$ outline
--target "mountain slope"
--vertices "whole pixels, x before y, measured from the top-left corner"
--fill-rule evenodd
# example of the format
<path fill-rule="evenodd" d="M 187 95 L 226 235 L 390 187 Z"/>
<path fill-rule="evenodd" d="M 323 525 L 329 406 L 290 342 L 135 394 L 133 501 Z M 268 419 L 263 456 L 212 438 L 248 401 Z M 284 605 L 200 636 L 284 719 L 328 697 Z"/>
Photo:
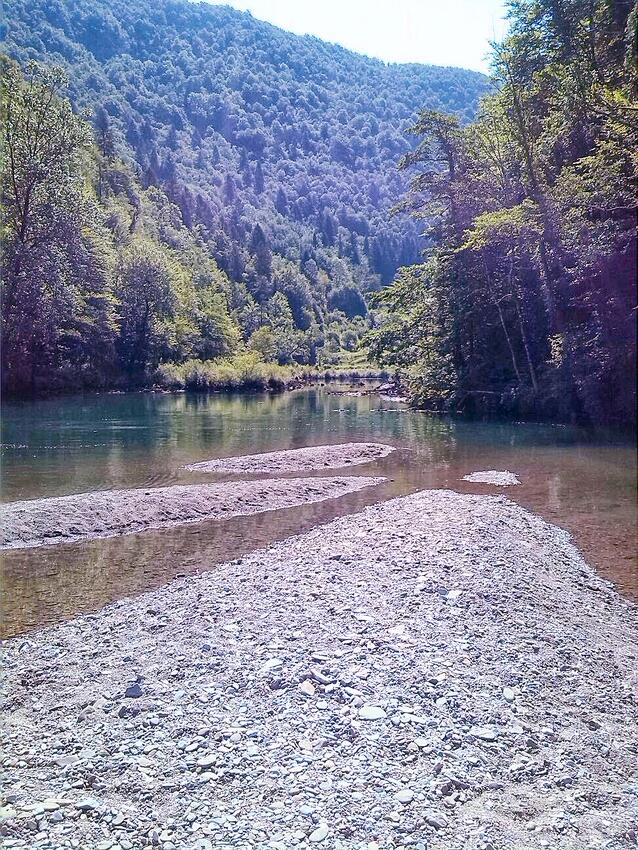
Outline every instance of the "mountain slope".
<path fill-rule="evenodd" d="M 330 243 L 338 225 L 361 236 L 371 233 L 374 270 L 389 278 L 400 261 L 415 258 L 415 229 L 404 220 L 389 226 L 386 213 L 405 188 L 393 165 L 409 145 L 403 131 L 420 107 L 434 107 L 472 117 L 478 96 L 486 90 L 486 79 L 474 72 L 421 66 L 388 66 L 310 37 L 297 37 L 227 7 L 169 1 L 73 0 L 52 3 L 47 0 L 9 0 L 8 53 L 22 62 L 28 58 L 58 62 L 71 72 L 70 97 L 79 106 L 103 105 L 120 130 L 149 179 L 175 180 L 188 210 L 218 220 L 237 200 L 251 218 L 257 210 L 273 230 L 274 247 L 287 250 L 297 222 L 316 230 Z"/>
<path fill-rule="evenodd" d="M 285 295 L 298 329 L 321 329 L 366 315 L 365 292 L 391 280 L 398 266 L 417 260 L 420 240 L 416 225 L 406 216 L 391 217 L 389 212 L 405 191 L 405 181 L 395 165 L 413 143 L 405 130 L 423 106 L 456 112 L 465 121 L 473 116 L 479 97 L 488 89 L 486 77 L 471 71 L 415 65 L 387 65 L 313 38 L 295 36 L 227 7 L 168 0 L 8 0 L 5 51 L 23 66 L 30 59 L 63 66 L 69 75 L 68 95 L 77 109 L 88 108 L 94 116 L 98 139 L 129 161 L 145 186 L 159 184 L 179 208 L 186 227 L 195 227 L 220 267 L 245 290 L 235 305 L 246 339 L 262 321 L 275 294 Z"/>

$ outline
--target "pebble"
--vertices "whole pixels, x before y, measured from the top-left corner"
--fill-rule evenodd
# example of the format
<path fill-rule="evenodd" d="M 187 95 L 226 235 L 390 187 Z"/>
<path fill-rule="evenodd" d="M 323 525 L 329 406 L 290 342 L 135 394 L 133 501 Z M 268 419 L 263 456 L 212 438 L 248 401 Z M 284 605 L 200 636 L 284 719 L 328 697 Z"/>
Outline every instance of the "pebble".
<path fill-rule="evenodd" d="M 384 709 L 378 706 L 370 705 L 365 705 L 359 709 L 359 717 L 363 720 L 377 720 L 386 718 L 386 713 Z"/>
<path fill-rule="evenodd" d="M 322 824 L 314 830 L 309 836 L 309 841 L 312 843 L 319 843 L 325 840 L 329 834 L 329 828 L 326 824 Z"/>

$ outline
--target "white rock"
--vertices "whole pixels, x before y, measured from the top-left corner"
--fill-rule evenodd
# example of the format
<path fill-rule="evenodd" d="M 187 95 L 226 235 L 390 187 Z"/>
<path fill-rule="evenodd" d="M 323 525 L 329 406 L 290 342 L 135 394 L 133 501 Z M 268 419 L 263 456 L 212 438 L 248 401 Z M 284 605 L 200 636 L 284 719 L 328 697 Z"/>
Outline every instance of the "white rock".
<path fill-rule="evenodd" d="M 394 794 L 394 799 L 404 804 L 410 803 L 414 798 L 414 792 L 410 789 L 401 789 Z"/>
<path fill-rule="evenodd" d="M 308 678 L 302 682 L 298 686 L 300 690 L 304 693 L 309 696 L 313 696 L 316 691 L 315 687 L 312 682 Z"/>
<path fill-rule="evenodd" d="M 498 737 L 498 733 L 494 730 L 484 727 L 474 726 L 469 730 L 469 734 L 473 737 L 486 741 L 495 741 Z"/>
<path fill-rule="evenodd" d="M 378 706 L 370 705 L 364 705 L 359 711 L 359 718 L 365 720 L 375 720 L 384 719 L 386 716 L 384 709 Z"/>
<path fill-rule="evenodd" d="M 447 827 L 447 818 L 441 813 L 435 812 L 430 810 L 425 813 L 424 816 L 427 823 L 437 829 L 441 829 Z"/>
<path fill-rule="evenodd" d="M 313 843 L 320 843 L 328 836 L 329 832 L 329 827 L 325 824 L 321 824 L 311 833 L 309 837 L 309 841 Z"/>
<path fill-rule="evenodd" d="M 488 471 L 479 471 L 463 476 L 462 480 L 474 483 L 478 483 L 491 484 L 497 486 L 509 486 L 522 484 L 515 474 L 508 471 L 500 471 L 490 470 Z"/>

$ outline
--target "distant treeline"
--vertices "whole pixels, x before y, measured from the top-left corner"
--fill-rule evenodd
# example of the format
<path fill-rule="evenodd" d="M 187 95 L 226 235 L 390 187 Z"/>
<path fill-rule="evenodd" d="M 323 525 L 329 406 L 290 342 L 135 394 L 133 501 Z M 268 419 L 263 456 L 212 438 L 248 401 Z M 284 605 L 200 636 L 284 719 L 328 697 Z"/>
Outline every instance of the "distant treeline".
<path fill-rule="evenodd" d="M 632 423 L 636 416 L 636 238 L 638 179 L 637 5 L 630 0 L 512 0 L 509 37 L 493 51 L 493 69 L 497 92 L 483 99 L 476 121 L 464 127 L 451 115 L 425 110 L 413 128 L 420 145 L 403 159 L 402 167 L 413 174 L 411 190 L 401 207 L 422 220 L 432 244 L 423 261 L 401 270 L 394 283 L 379 294 L 376 302 L 387 311 L 387 322 L 368 338 L 378 360 L 401 367 L 417 402 L 428 407 L 477 412 L 492 411 L 603 423 Z"/>

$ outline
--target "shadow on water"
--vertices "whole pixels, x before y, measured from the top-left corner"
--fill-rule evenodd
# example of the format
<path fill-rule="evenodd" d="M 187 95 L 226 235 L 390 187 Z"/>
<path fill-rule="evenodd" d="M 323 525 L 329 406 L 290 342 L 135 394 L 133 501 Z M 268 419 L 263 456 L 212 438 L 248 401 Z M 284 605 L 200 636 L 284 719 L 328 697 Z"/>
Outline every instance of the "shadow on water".
<path fill-rule="evenodd" d="M 109 602 L 162 584 L 176 576 L 194 573 L 384 499 L 424 489 L 450 488 L 463 493 L 504 494 L 570 531 L 588 560 L 627 594 L 638 597 L 636 482 L 635 447 L 614 435 L 595 436 L 577 428 L 539 424 L 476 422 L 431 416 L 375 396 L 346 396 L 330 388 L 317 387 L 277 396 L 202 396 L 129 393 L 48 400 L 4 406 L 2 499 L 6 501 L 112 488 L 230 480 L 235 476 L 193 474 L 181 469 L 185 464 L 208 458 L 355 440 L 388 442 L 401 450 L 375 463 L 349 469 L 347 474 L 387 476 L 384 485 L 307 506 L 108 539 L 3 552 L 4 634 L 9 635 L 95 609 Z M 481 469 L 508 469 L 518 475 L 523 485 L 505 489 L 462 482 L 462 475 Z"/>

